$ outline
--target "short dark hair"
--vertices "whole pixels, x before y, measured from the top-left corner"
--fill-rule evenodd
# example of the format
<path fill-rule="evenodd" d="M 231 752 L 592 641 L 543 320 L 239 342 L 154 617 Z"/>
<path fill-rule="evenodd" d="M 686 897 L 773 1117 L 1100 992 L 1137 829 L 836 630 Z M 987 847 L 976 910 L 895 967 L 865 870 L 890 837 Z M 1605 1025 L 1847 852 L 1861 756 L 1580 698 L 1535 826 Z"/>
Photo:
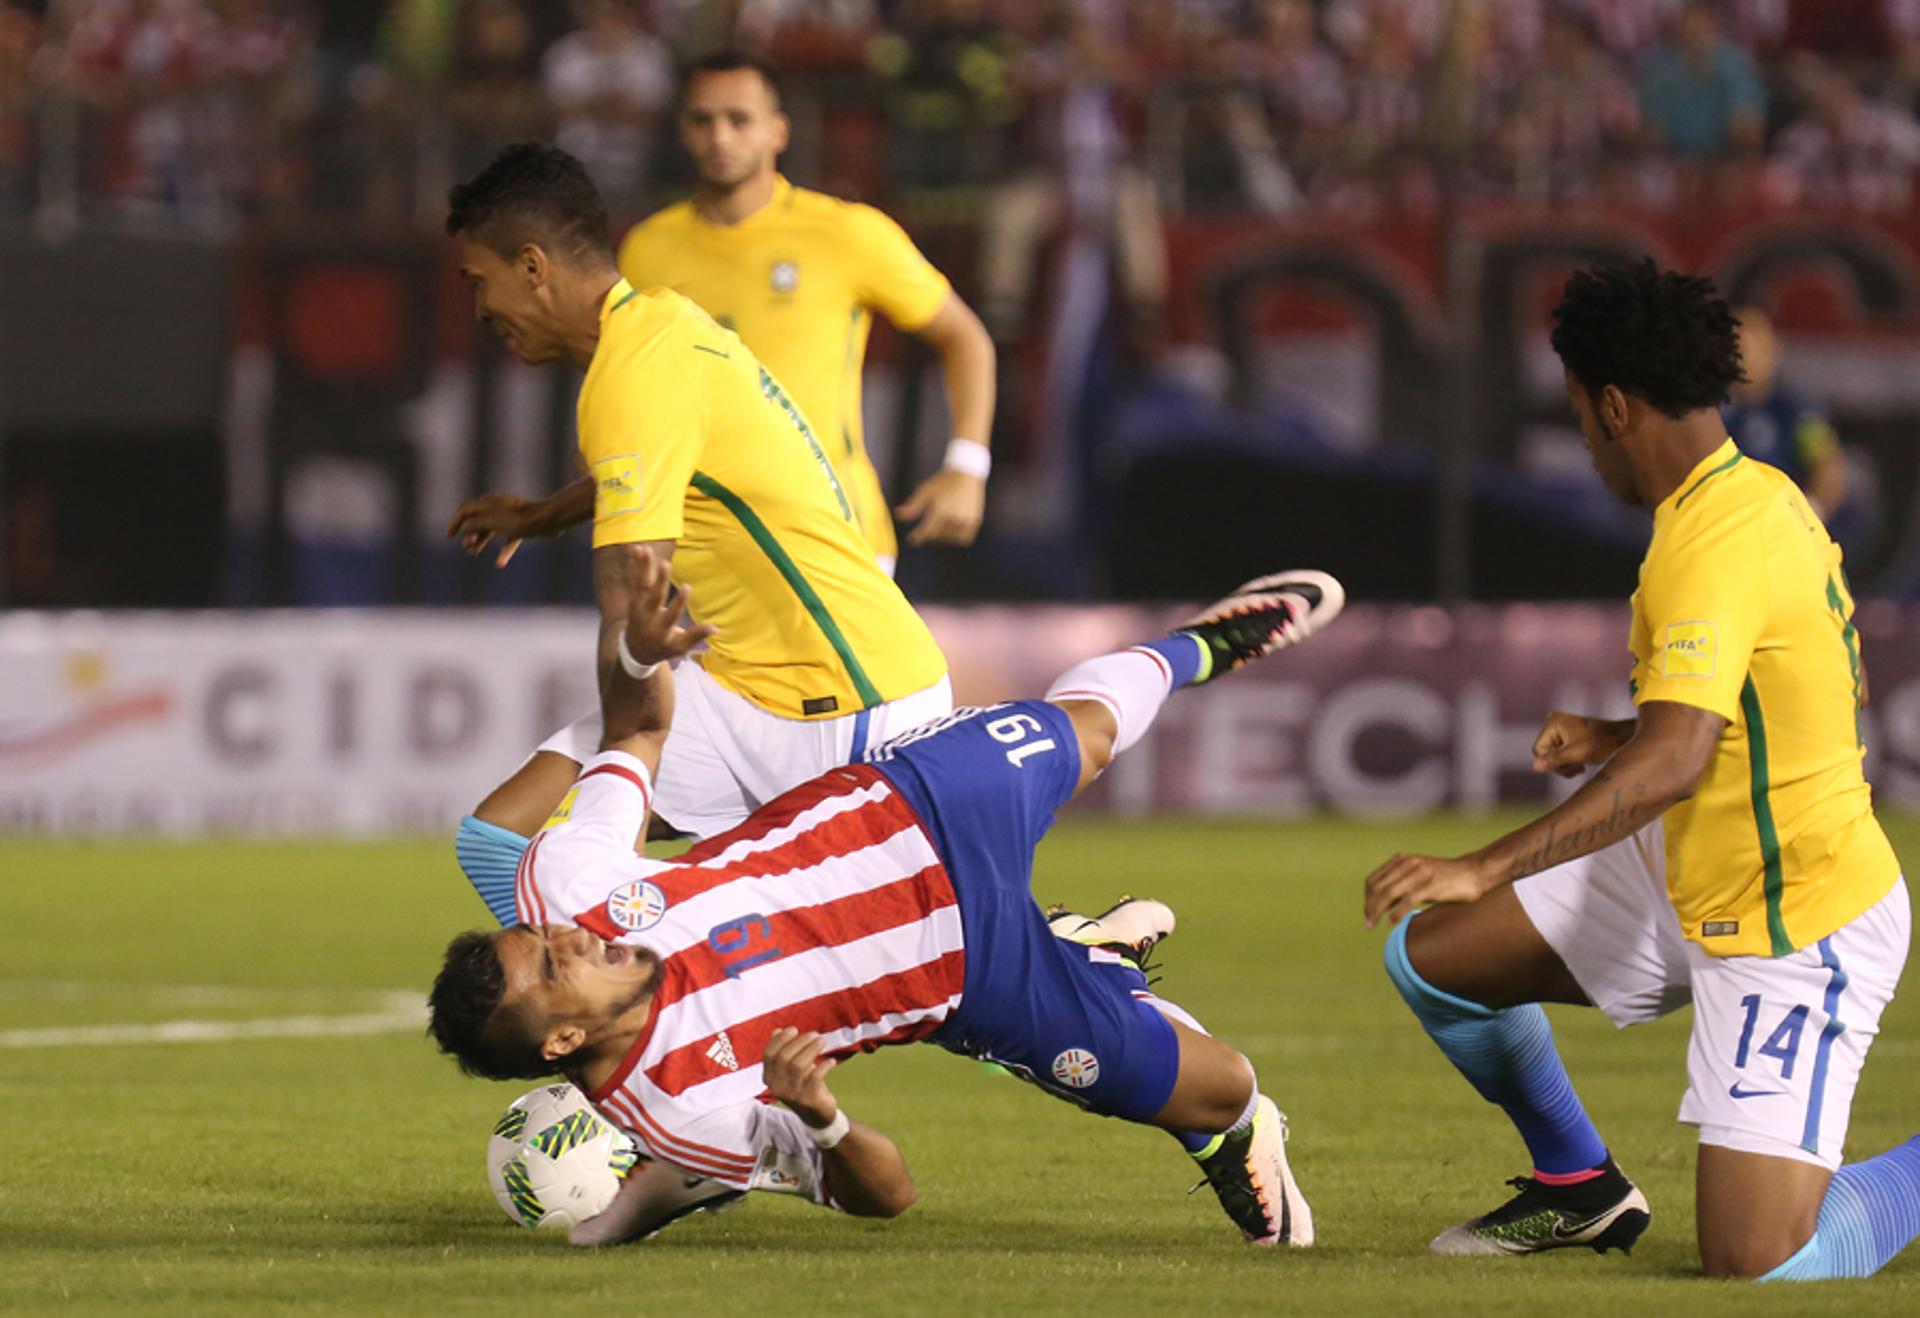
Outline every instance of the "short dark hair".
<path fill-rule="evenodd" d="M 464 1073 L 491 1080 L 546 1078 L 558 1072 L 558 1067 L 544 1056 L 522 1012 L 500 1008 L 506 987 L 505 972 L 491 935 L 475 930 L 459 935 L 450 942 L 430 993 L 428 1032 L 443 1052 L 455 1058 Z"/>
<path fill-rule="evenodd" d="M 526 242 L 536 242 L 573 257 L 612 257 L 608 212 L 597 188 L 581 160 L 548 143 L 526 141 L 507 146 L 475 177 L 450 189 L 446 230 L 449 235 L 469 234 L 508 259 Z"/>
<path fill-rule="evenodd" d="M 1725 402 L 1731 386 L 1744 380 L 1737 321 L 1728 303 L 1708 278 L 1661 270 L 1650 257 L 1629 264 L 1598 266 L 1575 272 L 1565 283 L 1562 302 L 1555 308 L 1551 344 L 1570 373 L 1592 396 L 1611 384 L 1673 418 Z"/>
<path fill-rule="evenodd" d="M 730 48 L 717 51 L 691 63 L 683 70 L 680 83 L 683 97 L 696 78 L 702 75 L 749 71 L 757 74 L 765 84 L 776 108 L 780 107 L 782 98 L 779 73 L 775 65 L 765 58 L 744 50 Z"/>

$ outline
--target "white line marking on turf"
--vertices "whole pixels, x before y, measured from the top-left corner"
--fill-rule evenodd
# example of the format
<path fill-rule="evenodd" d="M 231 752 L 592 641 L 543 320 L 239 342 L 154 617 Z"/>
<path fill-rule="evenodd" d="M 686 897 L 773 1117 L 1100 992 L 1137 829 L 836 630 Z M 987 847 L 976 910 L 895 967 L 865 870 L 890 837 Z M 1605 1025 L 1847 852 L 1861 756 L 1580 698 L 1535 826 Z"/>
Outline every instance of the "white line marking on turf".
<path fill-rule="evenodd" d="M 382 994 L 358 990 L 320 989 L 298 986 L 277 988 L 222 985 L 190 985 L 44 980 L 0 980 L 0 1001 L 71 1002 L 140 1000 L 149 1003 L 194 1007 L 242 1005 L 251 1002 L 320 996 L 361 1001 L 373 998 L 385 1000 Z"/>
<path fill-rule="evenodd" d="M 181 1020 L 138 1024 L 109 1024 L 0 1031 L 0 1048 L 41 1048 L 178 1043 L 230 1042 L 269 1038 L 309 1038 L 355 1036 L 421 1030 L 426 1020 L 425 1005 L 418 993 L 396 991 L 378 995 L 382 1010 L 339 1015 L 306 1015 L 231 1021 Z"/>

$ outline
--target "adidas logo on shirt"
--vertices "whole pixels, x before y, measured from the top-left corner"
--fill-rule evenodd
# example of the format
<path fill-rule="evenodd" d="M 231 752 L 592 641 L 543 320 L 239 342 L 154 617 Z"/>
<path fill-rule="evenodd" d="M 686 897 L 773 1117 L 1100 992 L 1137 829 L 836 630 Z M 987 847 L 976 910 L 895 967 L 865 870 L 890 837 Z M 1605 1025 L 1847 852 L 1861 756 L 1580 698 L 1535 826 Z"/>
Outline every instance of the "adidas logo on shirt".
<path fill-rule="evenodd" d="M 723 1030 L 716 1037 L 713 1043 L 706 1052 L 706 1056 L 718 1065 L 729 1071 L 738 1071 L 738 1062 L 728 1034 Z"/>

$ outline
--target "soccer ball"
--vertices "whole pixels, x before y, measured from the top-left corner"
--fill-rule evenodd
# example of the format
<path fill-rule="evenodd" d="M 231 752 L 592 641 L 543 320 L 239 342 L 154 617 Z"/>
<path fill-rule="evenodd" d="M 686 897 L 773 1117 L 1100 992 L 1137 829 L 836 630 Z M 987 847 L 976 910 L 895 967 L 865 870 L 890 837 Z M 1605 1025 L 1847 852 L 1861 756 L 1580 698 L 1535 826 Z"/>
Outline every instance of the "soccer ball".
<path fill-rule="evenodd" d="M 488 1142 L 487 1175 L 496 1200 L 512 1220 L 525 1228 L 569 1227 L 597 1215 L 612 1203 L 624 1178 L 639 1158 L 630 1138 L 599 1115 L 577 1087 L 558 1082 L 531 1091 L 511 1104 L 497 1123 Z"/>

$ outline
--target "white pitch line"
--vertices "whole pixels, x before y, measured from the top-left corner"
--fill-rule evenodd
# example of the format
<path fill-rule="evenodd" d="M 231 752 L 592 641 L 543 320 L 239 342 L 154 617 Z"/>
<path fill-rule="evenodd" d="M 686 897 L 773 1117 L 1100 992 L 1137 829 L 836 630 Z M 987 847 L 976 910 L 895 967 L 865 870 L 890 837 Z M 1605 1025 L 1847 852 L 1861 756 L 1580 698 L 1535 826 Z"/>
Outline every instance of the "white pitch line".
<path fill-rule="evenodd" d="M 343 1015 L 305 1015 L 232 1021 L 180 1020 L 139 1024 L 109 1024 L 0 1031 L 0 1049 L 227 1042 L 272 1038 L 309 1038 L 355 1036 L 421 1030 L 426 1020 L 425 1007 L 417 994 L 394 993 L 382 995 L 387 1004 L 384 1010 Z"/>
<path fill-rule="evenodd" d="M 385 995 L 356 990 L 320 989 L 298 986 L 273 988 L 220 985 L 189 985 L 50 980 L 0 980 L 0 1001 L 71 1003 L 105 1000 L 120 1001 L 134 1000 L 185 1007 L 233 1006 L 323 994 L 363 1001 L 373 998 L 384 999 Z"/>

